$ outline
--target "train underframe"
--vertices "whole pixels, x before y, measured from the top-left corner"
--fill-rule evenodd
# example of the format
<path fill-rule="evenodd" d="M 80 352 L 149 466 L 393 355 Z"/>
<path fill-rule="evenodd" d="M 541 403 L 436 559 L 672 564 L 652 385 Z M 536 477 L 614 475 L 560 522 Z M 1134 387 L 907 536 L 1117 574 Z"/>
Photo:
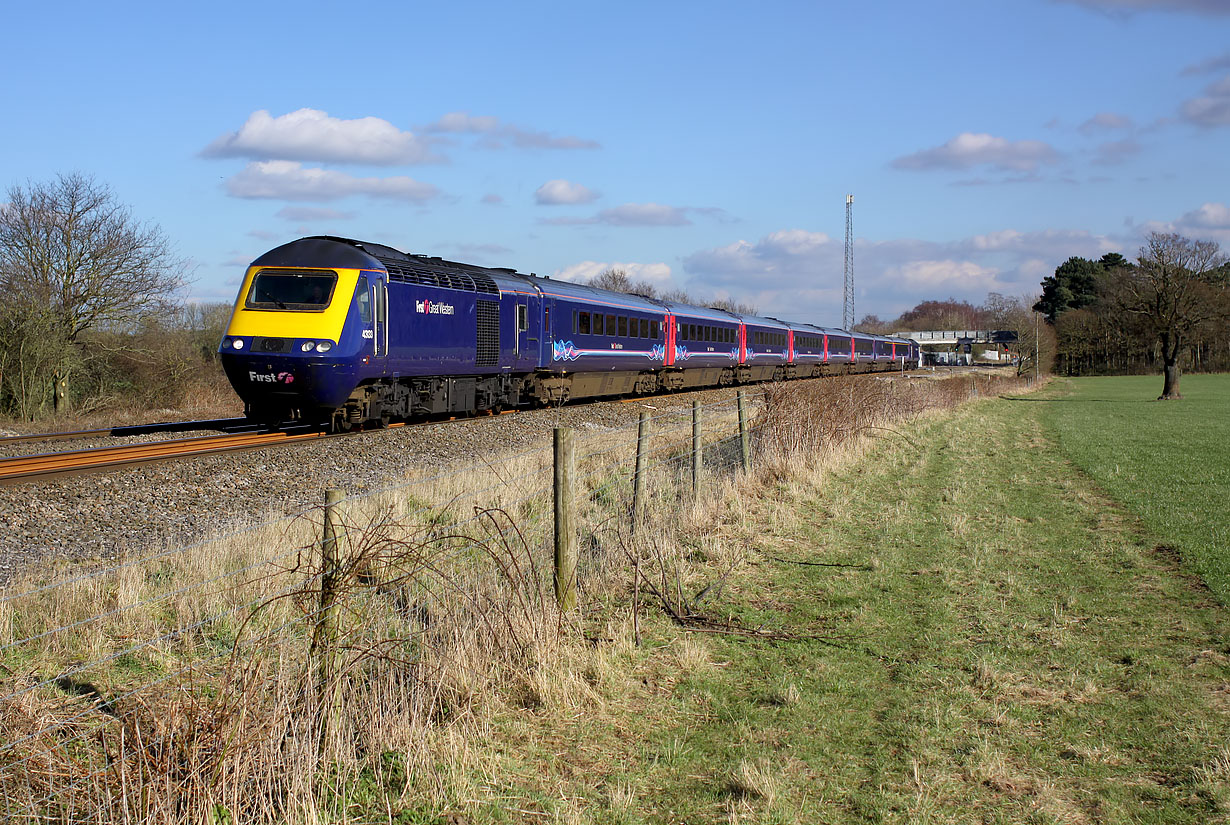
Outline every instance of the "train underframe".
<path fill-rule="evenodd" d="M 765 382 L 900 369 L 898 362 L 860 364 L 774 365 L 744 365 L 721 367 L 666 368 L 661 370 L 558 373 L 546 371 L 518 375 L 421 377 L 377 380 L 358 386 L 340 409 L 305 411 L 287 410 L 274 417 L 313 420 L 338 432 L 370 425 L 386 425 L 393 420 L 456 414 L 501 412 L 505 409 L 562 404 L 572 400 L 604 397 L 650 395 L 661 392 L 754 384 Z"/>

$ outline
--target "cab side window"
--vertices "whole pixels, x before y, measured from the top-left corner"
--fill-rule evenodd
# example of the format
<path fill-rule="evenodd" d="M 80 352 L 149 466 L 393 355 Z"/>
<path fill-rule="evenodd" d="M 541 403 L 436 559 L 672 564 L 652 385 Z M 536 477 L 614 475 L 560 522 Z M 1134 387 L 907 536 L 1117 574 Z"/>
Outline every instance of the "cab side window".
<path fill-rule="evenodd" d="M 361 323 L 365 325 L 371 325 L 373 318 L 371 304 L 371 296 L 366 276 L 360 276 L 358 280 L 355 297 Z"/>

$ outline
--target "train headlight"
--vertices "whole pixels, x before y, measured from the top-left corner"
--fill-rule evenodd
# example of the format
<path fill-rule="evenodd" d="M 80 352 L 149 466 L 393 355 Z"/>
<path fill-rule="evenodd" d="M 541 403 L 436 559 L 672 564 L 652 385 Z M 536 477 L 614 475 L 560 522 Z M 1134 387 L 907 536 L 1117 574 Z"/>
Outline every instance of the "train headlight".
<path fill-rule="evenodd" d="M 316 343 L 312 341 L 307 341 L 301 344 L 301 351 L 306 353 L 313 351 L 316 347 Z"/>
<path fill-rule="evenodd" d="M 244 342 L 241 338 L 237 338 L 232 341 L 231 345 L 234 349 L 239 350 L 244 347 Z"/>
<path fill-rule="evenodd" d="M 331 350 L 333 346 L 332 342 L 328 341 L 321 341 L 316 344 L 316 348 L 317 352 L 322 353 L 327 352 Z"/>

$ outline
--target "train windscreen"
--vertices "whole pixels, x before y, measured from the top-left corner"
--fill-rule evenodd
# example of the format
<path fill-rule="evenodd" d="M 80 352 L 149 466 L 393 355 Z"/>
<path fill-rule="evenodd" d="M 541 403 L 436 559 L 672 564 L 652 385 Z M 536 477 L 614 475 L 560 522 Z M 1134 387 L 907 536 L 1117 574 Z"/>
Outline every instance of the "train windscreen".
<path fill-rule="evenodd" d="M 337 277 L 336 273 L 317 271 L 304 272 L 281 270 L 261 270 L 254 277 L 245 304 L 248 308 L 302 311 L 321 311 L 329 305 Z"/>

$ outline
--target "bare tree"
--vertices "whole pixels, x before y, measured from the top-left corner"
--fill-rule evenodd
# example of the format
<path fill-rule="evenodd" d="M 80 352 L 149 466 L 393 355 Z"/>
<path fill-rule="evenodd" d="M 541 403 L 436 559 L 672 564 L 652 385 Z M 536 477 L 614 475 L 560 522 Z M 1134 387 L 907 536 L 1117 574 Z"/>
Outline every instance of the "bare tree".
<path fill-rule="evenodd" d="M 758 308 L 753 304 L 747 303 L 728 297 L 707 302 L 705 305 L 711 308 L 722 310 L 736 314 L 745 315 L 758 315 Z"/>
<path fill-rule="evenodd" d="M 159 227 L 134 221 L 127 207 L 119 203 L 109 188 L 80 173 L 72 173 L 48 183 L 30 183 L 8 189 L 8 203 L 0 206 L 0 299 L 13 314 L 10 320 L 17 329 L 33 329 L 26 319 L 38 319 L 37 326 L 46 343 L 60 354 L 51 369 L 65 379 L 73 364 L 72 351 L 86 331 L 104 329 L 119 331 L 133 328 L 142 318 L 170 307 L 186 282 L 185 262 L 176 256 Z M 37 395 L 49 376 L 38 377 L 47 370 L 45 360 L 23 387 L 22 410 L 38 405 Z"/>
<path fill-rule="evenodd" d="M 1227 317 L 1227 287 L 1218 269 L 1227 261 L 1216 242 L 1195 241 L 1179 235 L 1154 232 L 1140 251 L 1138 265 L 1133 268 L 1120 268 L 1111 272 L 1106 282 L 1110 300 L 1118 309 L 1137 320 L 1160 343 L 1164 375 L 1164 388 L 1159 400 L 1180 399 L 1180 356 L 1193 332 L 1213 320 Z"/>
<path fill-rule="evenodd" d="M 654 285 L 644 280 L 634 281 L 624 269 L 610 268 L 591 278 L 587 285 L 612 291 L 640 295 L 652 298 L 658 297 L 657 290 Z"/>
<path fill-rule="evenodd" d="M 624 269 L 610 268 L 601 272 L 590 279 L 587 285 L 612 291 L 628 293 L 632 292 L 633 282 Z"/>

